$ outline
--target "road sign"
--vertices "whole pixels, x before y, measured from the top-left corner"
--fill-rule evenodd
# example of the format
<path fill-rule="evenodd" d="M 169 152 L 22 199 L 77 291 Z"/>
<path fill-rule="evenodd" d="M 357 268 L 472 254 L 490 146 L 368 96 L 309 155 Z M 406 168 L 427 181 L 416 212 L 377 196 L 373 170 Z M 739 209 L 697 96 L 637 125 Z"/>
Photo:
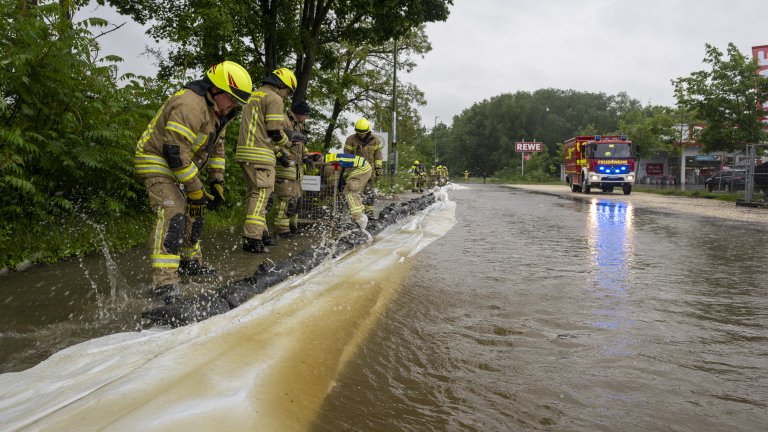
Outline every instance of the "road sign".
<path fill-rule="evenodd" d="M 516 152 L 542 152 L 542 142 L 516 142 Z"/>

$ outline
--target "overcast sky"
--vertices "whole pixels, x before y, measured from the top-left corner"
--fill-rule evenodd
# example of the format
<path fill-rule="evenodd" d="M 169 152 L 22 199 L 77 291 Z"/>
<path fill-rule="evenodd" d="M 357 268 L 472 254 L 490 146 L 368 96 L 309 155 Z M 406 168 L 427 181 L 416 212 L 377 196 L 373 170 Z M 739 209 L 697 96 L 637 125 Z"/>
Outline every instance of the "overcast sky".
<path fill-rule="evenodd" d="M 428 104 L 420 109 L 423 123 L 431 128 L 435 120 L 450 123 L 453 116 L 475 103 L 499 94 L 548 88 L 571 89 L 612 94 L 624 91 L 644 103 L 675 105 L 670 80 L 703 68 L 705 43 L 710 43 L 725 51 L 728 42 L 734 42 L 743 53 L 751 55 L 751 46 L 768 45 L 768 2 L 760 0 L 455 0 L 448 21 L 427 25 L 427 32 L 433 48 L 412 73 L 400 75 L 401 79 L 413 82 L 425 92 Z M 146 44 L 152 44 L 139 25 L 130 22 L 124 28 L 100 39 L 104 54 L 116 54 L 125 58 L 124 70 L 149 75 L 155 72 L 146 57 L 138 57 Z M 105 17 L 116 23 L 131 20 L 109 13 L 109 9 L 89 7 L 81 13 Z"/>

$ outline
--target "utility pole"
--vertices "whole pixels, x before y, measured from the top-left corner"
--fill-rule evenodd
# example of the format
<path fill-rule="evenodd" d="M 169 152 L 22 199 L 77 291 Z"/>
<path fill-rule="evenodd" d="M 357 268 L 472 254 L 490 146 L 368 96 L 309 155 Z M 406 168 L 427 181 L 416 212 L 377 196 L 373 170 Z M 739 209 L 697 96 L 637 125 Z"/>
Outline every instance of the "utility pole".
<path fill-rule="evenodd" d="M 436 130 L 437 120 L 440 116 L 435 116 L 434 121 L 433 133 L 434 151 L 434 166 L 436 167 L 438 164 L 437 142 L 436 137 Z"/>
<path fill-rule="evenodd" d="M 393 74 L 392 119 L 392 147 L 391 154 L 392 156 L 390 172 L 393 175 L 398 171 L 398 162 L 397 139 L 396 131 L 397 119 L 397 39 L 394 39 L 393 60 Z"/>

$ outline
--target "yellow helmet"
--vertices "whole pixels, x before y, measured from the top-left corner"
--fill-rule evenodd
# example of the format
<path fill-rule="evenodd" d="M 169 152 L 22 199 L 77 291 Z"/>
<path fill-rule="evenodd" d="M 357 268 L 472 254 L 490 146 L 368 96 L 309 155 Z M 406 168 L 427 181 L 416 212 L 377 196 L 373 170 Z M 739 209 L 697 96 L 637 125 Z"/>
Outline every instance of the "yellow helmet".
<path fill-rule="evenodd" d="M 297 80 L 293 72 L 286 68 L 279 68 L 272 72 L 282 83 L 290 89 L 291 93 L 295 91 L 297 84 Z"/>
<path fill-rule="evenodd" d="M 209 68 L 206 74 L 211 83 L 223 91 L 231 95 L 241 103 L 246 104 L 252 91 L 252 82 L 250 74 L 240 64 L 230 61 L 224 61 Z"/>
<path fill-rule="evenodd" d="M 418 165 L 420 162 L 417 160 L 415 160 L 414 163 L 414 165 Z"/>
<path fill-rule="evenodd" d="M 355 131 L 358 133 L 366 133 L 371 130 L 370 129 L 370 125 L 368 120 L 364 118 L 360 118 L 355 124 Z"/>

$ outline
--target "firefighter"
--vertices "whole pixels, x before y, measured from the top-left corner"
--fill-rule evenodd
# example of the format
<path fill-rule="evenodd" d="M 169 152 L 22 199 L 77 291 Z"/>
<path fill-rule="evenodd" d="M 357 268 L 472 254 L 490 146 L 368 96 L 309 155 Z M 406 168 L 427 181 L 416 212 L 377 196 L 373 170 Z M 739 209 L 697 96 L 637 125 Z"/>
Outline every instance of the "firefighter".
<path fill-rule="evenodd" d="M 437 167 L 437 163 L 436 161 L 434 165 L 430 167 L 430 169 L 429 173 L 431 186 L 430 187 L 438 186 L 438 176 Z"/>
<path fill-rule="evenodd" d="M 442 165 L 438 165 L 436 170 L 437 174 L 437 182 L 438 186 L 445 186 L 447 182 L 447 171 L 446 167 Z"/>
<path fill-rule="evenodd" d="M 303 133 L 306 137 L 307 133 L 305 126 L 305 121 L 310 118 L 311 109 L 310 105 L 304 100 L 297 100 L 292 103 L 291 108 L 287 111 L 283 129 L 295 131 Z"/>
<path fill-rule="evenodd" d="M 268 210 L 268 202 L 275 186 L 275 167 L 278 160 L 283 167 L 289 167 L 294 162 L 287 158 L 283 150 L 289 143 L 289 139 L 282 129 L 285 117 L 283 99 L 293 93 L 297 84 L 295 76 L 288 68 L 280 68 L 267 75 L 262 81 L 262 86 L 252 93 L 244 110 L 235 158 L 242 168 L 246 184 L 246 215 L 243 233 L 244 240 L 242 247 L 245 252 L 260 253 L 269 252 L 262 239 L 266 229 L 266 214 Z"/>
<path fill-rule="evenodd" d="M 167 100 L 151 121 L 137 144 L 134 161 L 136 174 L 143 180 L 149 196 L 150 206 L 157 217 L 150 235 L 150 258 L 153 293 L 167 303 L 171 303 L 181 295 L 178 288 L 179 273 L 190 275 L 211 273 L 212 269 L 202 264 L 200 243 L 204 222 L 204 210 L 207 206 L 216 207 L 224 200 L 224 170 L 225 166 L 223 133 L 227 123 L 236 114 L 238 105 L 246 102 L 252 90 L 251 77 L 241 65 L 228 60 L 211 67 L 200 80 L 191 81 Z M 198 173 L 203 167 L 207 169 L 213 199 L 209 202 Z"/>
<path fill-rule="evenodd" d="M 349 136 L 346 140 L 344 148 L 345 152 L 363 157 L 370 163 L 372 163 L 374 171 L 363 191 L 363 200 L 366 216 L 373 218 L 375 195 L 374 185 L 376 177 L 380 176 L 382 172 L 382 145 L 380 139 L 371 132 L 369 121 L 364 118 L 360 118 L 355 124 L 355 133 Z"/>
<path fill-rule="evenodd" d="M 470 173 L 468 170 L 466 170 L 463 172 L 465 181 L 469 181 L 468 180 Z"/>
<path fill-rule="evenodd" d="M 276 166 L 275 190 L 277 210 L 277 216 L 275 220 L 277 235 L 282 238 L 290 238 L 298 232 L 298 214 L 302 195 L 301 182 L 304 172 L 304 164 L 308 165 L 308 169 L 314 170 L 314 162 L 308 155 L 306 147 L 307 139 L 303 133 L 296 131 L 286 130 L 290 137 L 290 144 L 286 149 L 286 156 L 295 163 L 288 167 Z"/>
<path fill-rule="evenodd" d="M 337 154 L 329 153 L 323 159 L 322 155 L 314 155 L 313 160 L 317 165 L 324 166 L 324 170 L 341 170 L 338 187 L 344 196 L 347 202 L 352 220 L 364 231 L 367 226 L 369 217 L 364 213 L 364 209 L 360 194 L 368 183 L 373 171 L 372 167 L 363 157 L 348 153 L 341 153 Z"/>
<path fill-rule="evenodd" d="M 421 179 L 423 171 L 422 166 L 418 160 L 415 160 L 412 166 L 409 170 L 411 174 L 411 192 L 422 192 L 424 191 L 420 188 Z"/>

